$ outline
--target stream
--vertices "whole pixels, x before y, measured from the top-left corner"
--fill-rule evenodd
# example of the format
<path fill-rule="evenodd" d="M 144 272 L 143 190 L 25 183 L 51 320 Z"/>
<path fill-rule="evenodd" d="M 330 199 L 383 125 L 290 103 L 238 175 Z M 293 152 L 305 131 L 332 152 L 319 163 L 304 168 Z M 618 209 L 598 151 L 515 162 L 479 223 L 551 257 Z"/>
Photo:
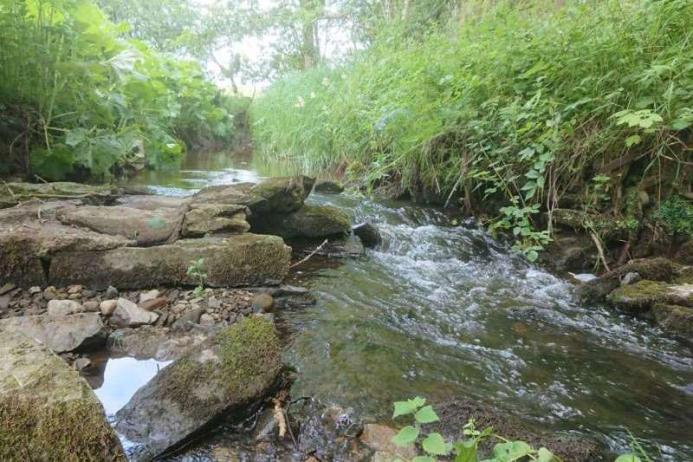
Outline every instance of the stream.
<path fill-rule="evenodd" d="M 628 447 L 629 432 L 662 452 L 655 460 L 693 460 L 693 352 L 690 346 L 669 337 L 647 323 L 599 307 L 577 305 L 573 295 L 573 286 L 512 254 L 471 221 L 458 224 L 439 209 L 402 202 L 376 201 L 352 194 L 322 195 L 313 193 L 307 201 L 334 205 L 353 213 L 355 222 L 369 220 L 379 228 L 384 242 L 361 258 L 328 265 L 311 263 L 298 268 L 288 282 L 308 287 L 318 299 L 315 306 L 280 313 L 278 321 L 291 335 L 286 355 L 299 374 L 291 394 L 307 395 L 352 408 L 363 417 L 382 420 L 390 415 L 393 401 L 420 395 L 434 402 L 456 397 L 476 399 L 550 428 L 580 432 L 597 438 L 616 451 Z M 279 172 L 228 156 L 191 156 L 177 172 L 146 172 L 135 180 L 158 194 L 185 195 L 207 185 L 256 180 Z M 131 380 L 147 381 L 157 363 L 131 364 L 113 365 L 98 393 L 109 413 L 115 412 L 124 398 L 122 392 L 142 385 Z M 146 372 L 129 375 L 126 371 L 140 368 Z"/>

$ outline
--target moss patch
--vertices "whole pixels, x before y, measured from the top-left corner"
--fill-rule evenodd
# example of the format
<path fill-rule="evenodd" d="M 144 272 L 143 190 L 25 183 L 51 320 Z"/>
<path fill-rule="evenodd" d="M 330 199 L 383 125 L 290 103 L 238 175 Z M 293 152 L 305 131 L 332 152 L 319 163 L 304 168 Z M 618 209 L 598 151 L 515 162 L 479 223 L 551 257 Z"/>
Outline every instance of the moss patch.
<path fill-rule="evenodd" d="M 46 405 L 44 400 L 35 398 L 11 396 L 0 401 L 0 461 L 11 461 L 53 460 L 58 461 L 127 461 L 114 434 L 105 421 L 102 411 L 97 402 L 85 400 L 74 400 Z"/>
<path fill-rule="evenodd" d="M 655 302 L 666 299 L 670 287 L 667 283 L 645 280 L 633 284 L 620 287 L 607 296 L 607 300 L 613 305 L 619 308 L 636 313 L 648 311 Z"/>
<path fill-rule="evenodd" d="M 197 419 L 207 415 L 211 406 L 243 403 L 256 397 L 271 385 L 281 368 L 281 347 L 272 323 L 262 317 L 254 316 L 242 320 L 216 336 L 211 347 L 207 345 L 162 371 L 159 383 L 162 388 L 162 398 L 170 400 L 178 404 L 183 412 Z"/>
<path fill-rule="evenodd" d="M 685 336 L 689 338 L 693 337 L 693 308 L 676 305 L 671 305 L 670 304 L 655 304 L 652 310 L 656 321 L 664 330 Z"/>

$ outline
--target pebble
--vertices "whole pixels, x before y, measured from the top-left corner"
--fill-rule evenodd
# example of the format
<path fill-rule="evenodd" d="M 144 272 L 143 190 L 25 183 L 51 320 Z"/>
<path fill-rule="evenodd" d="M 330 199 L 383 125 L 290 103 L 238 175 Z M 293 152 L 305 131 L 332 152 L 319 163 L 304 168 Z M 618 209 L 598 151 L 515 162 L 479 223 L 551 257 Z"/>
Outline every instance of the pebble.
<path fill-rule="evenodd" d="M 43 298 L 48 301 L 52 300 L 57 298 L 57 291 L 55 287 L 53 286 L 48 286 L 50 287 L 46 287 L 43 291 Z"/>
<path fill-rule="evenodd" d="M 91 366 L 91 360 L 85 357 L 80 357 L 75 360 L 73 364 L 76 370 L 80 371 L 87 368 Z"/>
<path fill-rule="evenodd" d="M 251 302 L 251 307 L 254 312 L 270 312 L 274 305 L 274 300 L 272 296 L 265 293 L 261 293 L 254 296 Z"/>
<path fill-rule="evenodd" d="M 148 299 L 144 301 L 140 300 L 139 306 L 143 309 L 150 311 L 163 308 L 167 306 L 169 302 L 167 298 L 163 297 L 160 297 L 152 299 Z"/>
<path fill-rule="evenodd" d="M 41 292 L 41 288 L 38 286 L 33 286 L 28 289 L 29 294 L 33 295 Z"/>
<path fill-rule="evenodd" d="M 0 311 L 5 310 L 9 307 L 10 302 L 11 298 L 9 295 L 4 295 L 0 296 Z"/>
<path fill-rule="evenodd" d="M 146 302 L 151 300 L 156 299 L 160 296 L 160 294 L 159 290 L 155 289 L 144 292 L 141 292 L 139 296 L 139 304 L 141 305 Z"/>
<path fill-rule="evenodd" d="M 69 294 L 74 294 L 81 293 L 83 289 L 84 289 L 82 285 L 70 285 L 69 287 L 68 285 L 67 292 Z"/>
<path fill-rule="evenodd" d="M 77 292 L 78 293 L 75 293 L 69 294 L 68 299 L 73 300 L 78 300 L 82 298 L 82 294 Z"/>
<path fill-rule="evenodd" d="M 117 300 L 113 299 L 110 300 L 105 300 L 100 303 L 99 307 L 102 315 L 105 316 L 111 316 L 117 306 Z"/>
<path fill-rule="evenodd" d="M 83 303 L 84 310 L 88 312 L 96 312 L 100 310 L 100 306 L 99 302 L 94 300 L 90 300 Z"/>
<path fill-rule="evenodd" d="M 119 292 L 115 287 L 111 286 L 109 286 L 106 291 L 105 296 L 106 299 L 115 299 L 119 296 Z"/>
<path fill-rule="evenodd" d="M 215 317 L 209 314 L 206 314 L 206 313 L 201 315 L 199 323 L 204 326 L 210 326 L 215 324 Z"/>

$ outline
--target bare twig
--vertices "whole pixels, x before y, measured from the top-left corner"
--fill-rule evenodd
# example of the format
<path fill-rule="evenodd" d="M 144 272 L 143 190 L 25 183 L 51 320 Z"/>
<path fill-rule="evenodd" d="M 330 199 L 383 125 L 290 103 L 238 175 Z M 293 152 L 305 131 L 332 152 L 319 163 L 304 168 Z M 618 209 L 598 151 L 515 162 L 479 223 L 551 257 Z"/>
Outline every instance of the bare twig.
<path fill-rule="evenodd" d="M 302 264 L 309 260 L 312 257 L 318 252 L 329 242 L 326 238 L 324 241 L 309 254 L 306 257 L 299 261 L 291 265 L 290 268 L 293 268 Z"/>
<path fill-rule="evenodd" d="M 599 256 L 600 259 L 603 265 L 607 272 L 611 270 L 610 269 L 608 265 L 606 260 L 601 242 L 599 238 L 596 234 L 595 232 L 590 230 L 590 236 L 592 239 L 597 249 Z"/>
<path fill-rule="evenodd" d="M 273 410 L 273 416 L 278 425 L 279 431 L 279 437 L 283 439 L 286 435 L 287 429 L 287 424 L 283 409 L 281 403 L 279 399 L 274 398 L 273 401 L 274 405 Z"/>

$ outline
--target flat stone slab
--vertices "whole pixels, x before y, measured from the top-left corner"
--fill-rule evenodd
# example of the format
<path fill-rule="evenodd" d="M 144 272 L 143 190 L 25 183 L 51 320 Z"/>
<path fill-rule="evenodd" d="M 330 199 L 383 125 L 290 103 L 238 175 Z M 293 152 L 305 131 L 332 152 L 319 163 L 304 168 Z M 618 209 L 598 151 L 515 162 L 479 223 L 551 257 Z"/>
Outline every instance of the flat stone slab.
<path fill-rule="evenodd" d="M 120 444 L 114 432 L 106 420 L 103 408 L 85 380 L 61 359 L 39 344 L 18 332 L 0 329 L 0 460 L 6 461 L 27 460 L 65 461 L 72 460 L 126 461 Z"/>
<path fill-rule="evenodd" d="M 172 207 L 167 207 L 152 209 L 141 209 L 125 206 L 83 206 L 58 214 L 59 220 L 63 223 L 84 227 L 102 234 L 120 236 L 134 241 L 141 246 L 147 246 L 177 240 L 178 232 L 184 216 L 184 210 Z"/>
<path fill-rule="evenodd" d="M 214 287 L 227 287 L 279 285 L 288 272 L 291 250 L 279 236 L 240 234 L 222 238 L 206 238 L 181 240 L 171 244 L 143 248 L 137 247 L 126 247 L 100 252 L 62 252 L 52 257 L 50 268 L 50 279 L 52 284 L 57 286 L 68 285 L 76 281 L 96 289 L 105 289 L 110 285 L 120 288 L 129 288 L 133 289 L 160 286 L 197 285 L 198 281 L 187 274 L 187 270 L 193 260 L 204 259 L 203 269 L 207 274 L 207 285 Z"/>
<path fill-rule="evenodd" d="M 78 350 L 94 350 L 106 344 L 107 333 L 99 313 L 77 313 L 58 317 L 46 315 L 25 316 L 8 318 L 0 320 L 0 329 L 19 332 L 39 342 L 57 354 Z"/>

